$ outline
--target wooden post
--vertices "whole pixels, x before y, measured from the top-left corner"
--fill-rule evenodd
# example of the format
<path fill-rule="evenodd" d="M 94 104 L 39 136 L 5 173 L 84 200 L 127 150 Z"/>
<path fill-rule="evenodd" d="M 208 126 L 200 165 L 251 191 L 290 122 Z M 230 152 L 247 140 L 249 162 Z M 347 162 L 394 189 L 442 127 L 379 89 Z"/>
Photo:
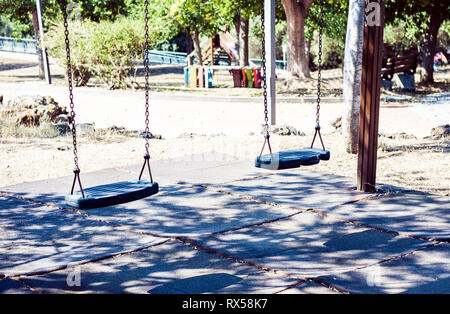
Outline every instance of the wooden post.
<path fill-rule="evenodd" d="M 371 192 L 376 190 L 376 177 L 378 134 L 380 99 L 381 71 L 383 56 L 383 40 L 384 24 L 385 0 L 365 0 L 364 42 L 363 47 L 361 89 L 360 122 L 359 130 L 357 184 L 357 189 L 366 192 Z"/>

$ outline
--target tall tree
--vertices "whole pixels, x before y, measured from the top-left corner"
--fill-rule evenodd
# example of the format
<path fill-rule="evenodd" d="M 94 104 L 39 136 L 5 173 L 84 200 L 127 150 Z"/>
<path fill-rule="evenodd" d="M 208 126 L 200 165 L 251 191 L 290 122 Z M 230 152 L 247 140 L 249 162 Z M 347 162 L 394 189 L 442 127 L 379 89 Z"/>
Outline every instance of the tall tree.
<path fill-rule="evenodd" d="M 249 37 L 250 21 L 251 17 L 257 14 L 261 11 L 261 0 L 220 0 L 221 13 L 224 15 L 226 21 L 233 23 L 235 27 L 239 50 L 239 58 L 241 66 L 249 66 Z"/>
<path fill-rule="evenodd" d="M 343 90 L 344 102 L 342 118 L 342 125 L 341 129 L 346 149 L 348 153 L 356 154 L 358 150 L 358 134 L 359 118 L 360 100 L 361 82 L 362 60 L 364 29 L 364 11 L 365 5 L 364 1 L 358 0 L 350 0 L 345 48 L 344 69 Z"/>
<path fill-rule="evenodd" d="M 194 49 L 200 64 L 202 64 L 203 60 L 200 42 L 200 35 L 205 35 L 211 37 L 215 36 L 225 24 L 220 4 L 220 0 L 167 0 L 171 4 L 170 15 L 175 23 L 177 23 L 178 27 L 189 30 L 192 35 Z"/>
<path fill-rule="evenodd" d="M 302 78 L 310 78 L 310 71 L 305 46 L 305 24 L 306 18 L 313 2 L 313 0 L 281 0 L 285 11 L 287 24 L 287 60 L 288 64 L 287 69 L 292 75 Z"/>
<path fill-rule="evenodd" d="M 433 61 L 436 50 L 438 33 L 443 21 L 450 19 L 450 1 L 422 0 L 386 0 L 386 18 L 387 22 L 395 22 L 402 19 L 405 16 L 413 17 L 416 24 L 417 25 L 425 24 L 424 37 L 424 41 L 422 45 L 422 65 L 424 68 L 426 73 L 424 77 L 424 81 L 431 84 L 434 80 L 433 75 Z"/>
<path fill-rule="evenodd" d="M 41 48 L 40 28 L 39 28 L 37 8 L 35 0 L 24 0 L 20 1 L 12 0 L 3 0 L 0 4 L 0 16 L 14 23 L 15 27 L 15 36 L 19 38 L 28 34 L 30 30 L 33 30 L 34 36 L 38 45 L 39 74 L 39 78 L 43 79 L 45 78 L 44 67 L 44 54 Z M 45 17 L 55 17 L 58 11 L 56 0 L 42 0 Z"/>

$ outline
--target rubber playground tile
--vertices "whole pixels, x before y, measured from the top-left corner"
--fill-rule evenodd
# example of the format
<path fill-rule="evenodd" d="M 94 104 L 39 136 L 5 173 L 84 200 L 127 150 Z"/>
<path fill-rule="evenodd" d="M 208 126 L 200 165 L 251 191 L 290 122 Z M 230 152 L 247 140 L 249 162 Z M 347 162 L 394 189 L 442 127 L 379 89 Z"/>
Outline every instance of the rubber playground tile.
<path fill-rule="evenodd" d="M 52 214 L 58 212 L 58 210 L 41 204 L 35 203 L 10 196 L 6 195 L 0 195 L 0 227 L 10 224 L 14 222 L 24 221 L 31 220 L 42 217 L 46 215 Z"/>
<path fill-rule="evenodd" d="M 376 227 L 395 231 L 413 236 L 436 239 L 450 239 L 450 198 L 448 197 L 427 194 L 419 192 L 409 192 L 396 195 L 382 197 L 345 205 L 326 208 L 323 212 L 330 214 L 346 219 L 359 222 L 368 225 Z"/>
<path fill-rule="evenodd" d="M 0 294 L 33 294 L 36 293 L 19 282 L 10 278 L 3 278 L 5 279 L 0 279 Z"/>
<path fill-rule="evenodd" d="M 296 283 L 298 280 L 277 275 L 197 250 L 175 241 L 167 243 L 137 252 L 82 265 L 76 265 L 69 268 L 37 276 L 21 277 L 24 282 L 47 293 L 64 293 L 68 292 L 91 293 L 128 293 L 151 294 L 193 294 L 212 293 L 221 294 L 244 293 L 274 293 L 283 290 Z"/>
<path fill-rule="evenodd" d="M 369 195 L 355 190 L 354 182 L 347 178 L 316 172 L 309 171 L 301 168 L 287 172 L 277 172 L 272 175 L 262 176 L 249 180 L 243 180 L 230 182 L 214 186 L 219 189 L 230 193 L 249 196 L 259 200 L 298 208 L 309 209 L 313 208 L 318 209 L 322 209 L 337 206 L 362 199 Z"/>
<path fill-rule="evenodd" d="M 308 212 L 304 212 L 294 216 L 274 222 L 248 228 L 202 237 L 195 238 L 200 245 L 276 270 L 281 270 L 303 278 L 322 276 L 327 274 L 342 273 L 362 267 L 427 246 L 431 242 L 401 237 L 394 233 L 388 233 L 360 227 Z"/>
<path fill-rule="evenodd" d="M 51 214 L 25 221 L 16 221 L 12 219 L 10 224 L 1 227 L 0 242 L 1 257 L 0 262 L 0 274 L 14 275 L 50 271 L 72 263 L 86 261 L 162 243 L 165 239 L 130 232 L 107 224 L 103 222 L 96 221 L 77 214 L 61 210 L 56 214 Z"/>
<path fill-rule="evenodd" d="M 450 293 L 450 265 L 448 262 L 450 259 L 450 244 L 446 243 L 442 243 L 436 246 L 423 249 L 393 260 L 348 272 L 329 275 L 321 278 L 326 281 L 346 290 L 351 293 L 364 294 L 446 294 Z"/>
<path fill-rule="evenodd" d="M 213 191 L 199 186 L 183 185 L 166 185 L 160 189 L 159 193 L 152 197 L 134 202 L 111 207 L 86 210 L 85 212 L 92 217 L 104 220 L 161 236 L 195 236 L 213 233 L 265 222 L 294 214 L 298 211 L 287 208 L 274 207 L 262 203 L 231 196 Z"/>

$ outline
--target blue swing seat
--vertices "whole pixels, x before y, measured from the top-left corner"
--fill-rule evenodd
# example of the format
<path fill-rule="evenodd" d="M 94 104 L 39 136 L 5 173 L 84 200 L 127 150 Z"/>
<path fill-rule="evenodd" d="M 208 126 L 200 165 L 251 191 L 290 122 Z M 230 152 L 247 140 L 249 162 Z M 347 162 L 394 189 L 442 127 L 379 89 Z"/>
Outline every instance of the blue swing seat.
<path fill-rule="evenodd" d="M 135 201 L 158 193 L 159 189 L 158 183 L 141 180 L 142 181 L 125 181 L 109 184 L 91 187 L 84 190 L 85 197 L 83 197 L 80 191 L 73 193 L 75 194 L 66 195 L 65 200 L 67 205 L 80 209 L 89 209 L 110 206 Z"/>
<path fill-rule="evenodd" d="M 256 158 L 255 161 L 255 167 L 262 168 L 270 170 L 281 170 L 286 169 L 297 168 L 301 166 L 308 166 L 318 164 L 322 160 L 330 160 L 330 151 L 314 148 L 303 148 L 305 149 L 294 150 L 290 150 L 278 152 L 272 154 L 266 154 Z"/>

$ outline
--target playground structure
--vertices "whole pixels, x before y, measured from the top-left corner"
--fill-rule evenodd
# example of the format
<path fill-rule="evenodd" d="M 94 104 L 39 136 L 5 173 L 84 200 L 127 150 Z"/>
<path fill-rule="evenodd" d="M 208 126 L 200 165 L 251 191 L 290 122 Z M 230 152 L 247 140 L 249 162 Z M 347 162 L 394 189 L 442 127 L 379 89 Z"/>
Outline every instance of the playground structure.
<path fill-rule="evenodd" d="M 235 293 L 276 294 L 295 293 L 449 293 L 449 198 L 410 190 L 387 193 L 366 194 L 360 191 L 375 189 L 370 182 L 375 179 L 378 117 L 382 61 L 381 46 L 383 31 L 382 25 L 365 26 L 361 104 L 360 154 L 358 161 L 358 191 L 354 191 L 354 182 L 348 178 L 302 169 L 272 173 L 255 167 L 246 161 L 233 161 L 218 155 L 210 159 L 183 156 L 178 160 L 162 160 L 151 163 L 162 189 L 157 197 L 146 198 L 138 196 L 135 202 L 100 208 L 74 210 L 80 203 L 81 197 L 68 207 L 64 195 L 71 176 L 26 183 L 2 188 L 0 192 L 0 248 L 4 248 L 0 260 L 0 293 L 177 293 L 223 293 L 229 295 Z M 152 181 L 148 152 L 149 98 L 147 81 L 145 95 L 146 153 L 143 164 L 105 169 L 85 174 L 83 181 L 102 190 L 107 179 L 125 183 L 147 167 Z M 270 104 L 271 95 L 267 94 L 264 105 L 266 127 L 271 122 L 270 109 L 274 109 L 275 103 Z M 106 193 L 116 186 L 123 193 L 124 186 L 107 185 Z M 171 303 L 175 311 L 181 308 L 175 301 Z M 268 85 L 270 76 L 265 75 L 263 85 Z M 145 62 L 147 79 L 149 59 L 147 55 Z M 384 5 L 384 0 L 371 2 Z M 318 103 L 320 107 L 320 87 Z"/>
<path fill-rule="evenodd" d="M 239 57 L 238 46 L 230 34 L 226 32 L 217 35 L 211 39 L 209 44 L 202 56 L 202 60 L 201 65 L 194 51 L 186 57 L 188 66 L 184 68 L 185 82 L 185 86 L 191 88 L 209 88 L 213 87 L 213 79 L 214 71 L 219 70 L 228 70 L 233 77 L 234 87 L 257 88 L 261 88 L 261 68 L 250 61 L 250 65 L 244 67 L 239 65 Z"/>

